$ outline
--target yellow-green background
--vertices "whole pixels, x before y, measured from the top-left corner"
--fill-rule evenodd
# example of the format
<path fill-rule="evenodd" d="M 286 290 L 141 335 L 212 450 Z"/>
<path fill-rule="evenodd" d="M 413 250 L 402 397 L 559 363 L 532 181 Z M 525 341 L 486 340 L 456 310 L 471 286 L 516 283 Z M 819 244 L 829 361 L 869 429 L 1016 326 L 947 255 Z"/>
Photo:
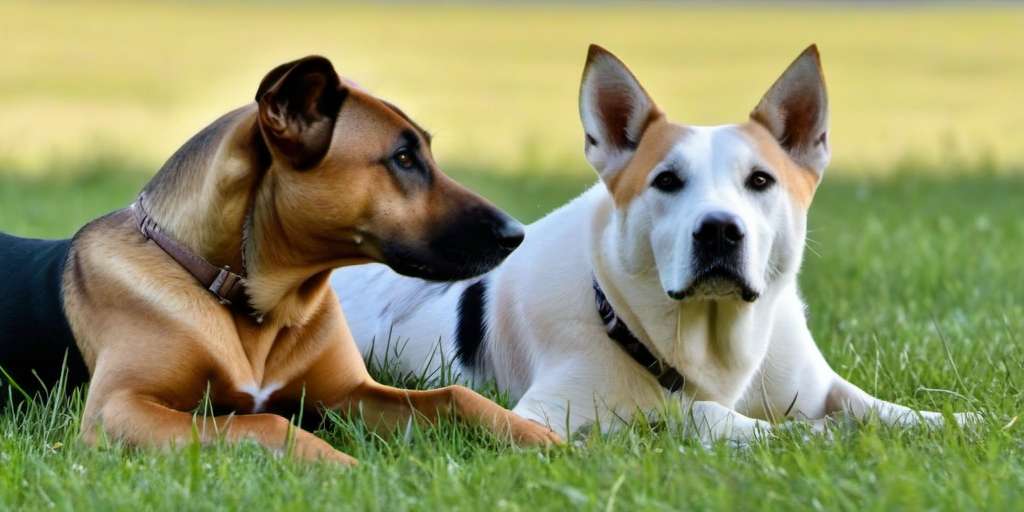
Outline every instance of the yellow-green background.
<path fill-rule="evenodd" d="M 415 3 L 368 6 L 328 3 L 135 3 L 85 4 L 16 2 L 0 6 L 0 172 L 39 172 L 54 163 L 105 154 L 155 167 L 193 133 L 221 113 L 250 100 L 263 73 L 281 62 L 314 52 L 329 56 L 342 74 L 398 104 L 437 134 L 435 149 L 441 163 L 508 172 L 527 169 L 574 173 L 584 171 L 576 106 L 578 80 L 588 43 L 598 42 L 623 57 L 673 119 L 690 123 L 717 124 L 741 121 L 773 79 L 811 41 L 820 45 L 831 96 L 835 171 L 843 173 L 885 173 L 907 162 L 948 173 L 982 166 L 1010 171 L 1024 165 L 1024 9 L 1008 7 L 885 5 L 858 6 L 764 5 L 544 5 L 424 5 Z"/>

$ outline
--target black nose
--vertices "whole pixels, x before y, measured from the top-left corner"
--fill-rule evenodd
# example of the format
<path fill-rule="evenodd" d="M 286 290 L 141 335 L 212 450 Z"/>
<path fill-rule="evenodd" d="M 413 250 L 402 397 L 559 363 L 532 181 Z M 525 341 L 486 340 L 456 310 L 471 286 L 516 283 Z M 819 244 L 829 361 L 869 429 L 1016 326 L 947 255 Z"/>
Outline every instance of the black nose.
<path fill-rule="evenodd" d="M 693 237 L 697 246 L 701 249 L 720 253 L 732 251 L 740 245 L 745 235 L 745 229 L 740 219 L 734 215 L 724 212 L 713 212 L 705 215 L 700 221 L 697 230 L 693 232 Z"/>
<path fill-rule="evenodd" d="M 522 224 L 513 220 L 509 220 L 496 224 L 493 231 L 498 244 L 502 248 L 509 251 L 516 249 L 524 240 L 525 234 Z"/>

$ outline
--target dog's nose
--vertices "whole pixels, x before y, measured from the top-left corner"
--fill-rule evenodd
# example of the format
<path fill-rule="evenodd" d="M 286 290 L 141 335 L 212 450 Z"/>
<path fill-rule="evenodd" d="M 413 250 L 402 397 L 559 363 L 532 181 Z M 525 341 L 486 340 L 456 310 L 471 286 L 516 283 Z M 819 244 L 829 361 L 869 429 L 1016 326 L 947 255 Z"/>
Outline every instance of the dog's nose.
<path fill-rule="evenodd" d="M 704 249 L 715 250 L 723 252 L 733 250 L 741 243 L 745 235 L 745 229 L 741 220 L 735 215 L 724 212 L 712 212 L 704 216 L 698 224 L 698 228 L 693 233 L 693 237 L 697 245 Z"/>
<path fill-rule="evenodd" d="M 512 220 L 508 220 L 497 224 L 494 228 L 494 234 L 498 244 L 502 248 L 509 251 L 516 249 L 523 241 L 525 236 L 523 225 L 516 221 Z"/>

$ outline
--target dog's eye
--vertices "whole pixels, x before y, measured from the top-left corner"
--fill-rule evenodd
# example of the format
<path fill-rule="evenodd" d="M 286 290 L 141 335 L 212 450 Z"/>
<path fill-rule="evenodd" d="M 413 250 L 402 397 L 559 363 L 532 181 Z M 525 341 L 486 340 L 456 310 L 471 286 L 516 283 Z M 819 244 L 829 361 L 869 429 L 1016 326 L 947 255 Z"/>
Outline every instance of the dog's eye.
<path fill-rule="evenodd" d="M 747 179 L 746 186 L 751 190 L 759 192 L 764 191 L 771 187 L 775 182 L 775 178 L 763 170 L 757 170 L 755 169 Z"/>
<path fill-rule="evenodd" d="M 416 164 L 416 158 L 410 150 L 406 149 L 402 149 L 396 152 L 392 158 L 397 166 L 403 169 L 412 169 Z"/>
<path fill-rule="evenodd" d="M 670 193 L 680 190 L 684 186 L 684 182 L 679 178 L 675 172 L 671 171 L 663 171 L 657 175 L 652 183 L 653 187 L 663 192 Z"/>

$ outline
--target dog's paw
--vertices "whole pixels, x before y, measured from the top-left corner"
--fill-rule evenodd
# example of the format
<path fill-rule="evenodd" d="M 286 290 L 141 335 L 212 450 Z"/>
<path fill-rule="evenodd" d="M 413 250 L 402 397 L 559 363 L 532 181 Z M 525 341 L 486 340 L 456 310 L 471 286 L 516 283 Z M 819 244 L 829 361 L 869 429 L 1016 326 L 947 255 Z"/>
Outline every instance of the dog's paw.
<path fill-rule="evenodd" d="M 318 459 L 322 461 L 340 465 L 346 467 L 353 467 L 358 466 L 359 463 L 357 459 L 349 455 L 337 450 L 333 450 L 328 452 L 323 452 Z"/>
<path fill-rule="evenodd" d="M 981 413 L 973 412 L 962 412 L 953 414 L 954 419 L 958 425 L 963 428 L 979 428 L 984 422 L 984 417 Z"/>
<path fill-rule="evenodd" d="M 984 418 L 980 413 L 972 412 L 963 412 L 961 413 L 954 413 L 952 417 L 957 426 L 963 428 L 968 429 L 975 428 L 983 424 Z M 919 416 L 923 425 L 932 428 L 942 428 L 947 426 L 947 419 L 942 413 L 927 411 L 920 411 Z"/>
<path fill-rule="evenodd" d="M 814 436 L 819 436 L 831 440 L 832 438 L 833 429 L 838 422 L 843 420 L 841 418 L 826 417 L 818 419 L 804 421 L 809 427 L 809 433 Z"/>
<path fill-rule="evenodd" d="M 729 428 L 717 430 L 705 429 L 699 430 L 696 437 L 704 449 L 711 449 L 719 444 L 723 444 L 733 449 L 747 449 L 757 444 L 770 442 L 777 438 L 778 430 L 771 426 L 756 426 L 752 428 Z"/>
<path fill-rule="evenodd" d="M 563 439 L 550 428 L 535 421 L 522 418 L 516 415 L 512 415 L 516 417 L 510 419 L 512 432 L 511 432 L 512 438 L 515 444 L 521 446 L 546 446 L 560 444 L 564 443 Z"/>
<path fill-rule="evenodd" d="M 776 432 L 799 436 L 803 442 L 808 442 L 816 438 L 832 439 L 832 429 L 840 419 L 829 417 L 815 419 L 794 419 L 774 426 Z"/>
<path fill-rule="evenodd" d="M 711 450 L 720 444 L 734 450 L 745 450 L 759 442 L 768 442 L 775 437 L 769 433 L 758 436 L 733 436 L 727 437 L 719 436 L 715 437 L 709 436 L 699 436 L 698 439 L 701 447 L 705 450 Z"/>
<path fill-rule="evenodd" d="M 352 467 L 358 465 L 358 460 L 336 449 L 325 441 L 309 433 L 301 432 L 296 435 L 294 445 L 290 448 L 290 453 L 293 458 L 298 460 L 312 462 L 321 461 L 336 464 L 347 467 Z"/>

